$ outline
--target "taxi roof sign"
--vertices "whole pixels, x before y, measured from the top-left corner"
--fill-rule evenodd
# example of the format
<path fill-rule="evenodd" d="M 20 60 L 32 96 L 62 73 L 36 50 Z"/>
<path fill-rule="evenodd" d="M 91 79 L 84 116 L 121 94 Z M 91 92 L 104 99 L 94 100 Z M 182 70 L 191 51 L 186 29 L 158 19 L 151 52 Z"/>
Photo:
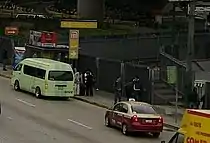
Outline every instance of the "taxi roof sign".
<path fill-rule="evenodd" d="M 129 101 L 135 101 L 135 99 L 133 98 L 129 98 Z"/>

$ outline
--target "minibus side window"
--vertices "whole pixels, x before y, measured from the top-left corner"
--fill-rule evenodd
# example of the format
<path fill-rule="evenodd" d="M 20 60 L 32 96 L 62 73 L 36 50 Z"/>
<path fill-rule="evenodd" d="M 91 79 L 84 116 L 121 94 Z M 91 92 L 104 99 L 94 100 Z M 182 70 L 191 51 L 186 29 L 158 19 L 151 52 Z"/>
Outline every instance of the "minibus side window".
<path fill-rule="evenodd" d="M 40 69 L 37 68 L 37 77 L 43 79 L 45 79 L 46 70 Z"/>
<path fill-rule="evenodd" d="M 25 65 L 24 66 L 24 71 L 23 69 L 24 74 L 32 76 L 43 79 L 45 79 L 46 70 L 45 70 L 38 68 L 33 67 Z"/>
<path fill-rule="evenodd" d="M 22 67 L 22 64 L 18 64 L 14 69 L 14 71 L 21 71 Z"/>

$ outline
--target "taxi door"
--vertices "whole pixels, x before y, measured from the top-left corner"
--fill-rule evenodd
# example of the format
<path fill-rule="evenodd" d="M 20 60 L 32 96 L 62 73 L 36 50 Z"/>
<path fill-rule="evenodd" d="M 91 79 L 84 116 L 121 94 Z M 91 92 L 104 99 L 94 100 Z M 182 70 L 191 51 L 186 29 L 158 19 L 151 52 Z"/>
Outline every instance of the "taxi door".
<path fill-rule="evenodd" d="M 122 107 L 122 103 L 119 103 L 115 105 L 113 109 L 112 117 L 111 122 L 112 122 L 114 126 L 118 127 L 121 126 L 119 120 L 120 122 L 120 118 L 122 117 L 121 109 Z"/>
<path fill-rule="evenodd" d="M 126 104 L 122 103 L 120 103 L 120 111 L 115 114 L 115 119 L 117 127 L 122 127 L 122 122 L 123 124 L 124 120 L 126 120 L 125 116 L 128 112 L 128 106 Z"/>

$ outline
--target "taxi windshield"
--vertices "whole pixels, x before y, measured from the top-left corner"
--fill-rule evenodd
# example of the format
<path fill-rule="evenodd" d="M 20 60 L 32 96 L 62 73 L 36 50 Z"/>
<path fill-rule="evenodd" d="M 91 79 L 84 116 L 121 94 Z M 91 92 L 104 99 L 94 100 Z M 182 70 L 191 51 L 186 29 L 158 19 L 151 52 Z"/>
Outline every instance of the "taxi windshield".
<path fill-rule="evenodd" d="M 132 112 L 134 112 L 138 114 L 156 114 L 155 110 L 153 108 L 149 106 L 135 105 L 134 105 L 130 108 L 132 108 Z"/>

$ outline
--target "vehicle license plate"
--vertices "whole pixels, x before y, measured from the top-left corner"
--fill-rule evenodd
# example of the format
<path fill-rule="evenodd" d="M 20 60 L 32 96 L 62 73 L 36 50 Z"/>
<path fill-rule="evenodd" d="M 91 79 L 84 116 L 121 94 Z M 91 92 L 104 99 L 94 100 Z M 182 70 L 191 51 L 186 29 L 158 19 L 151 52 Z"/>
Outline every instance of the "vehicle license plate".
<path fill-rule="evenodd" d="M 147 120 L 144 122 L 148 123 L 152 123 L 152 120 Z"/>
<path fill-rule="evenodd" d="M 58 90 L 63 90 L 63 87 L 58 87 Z"/>

